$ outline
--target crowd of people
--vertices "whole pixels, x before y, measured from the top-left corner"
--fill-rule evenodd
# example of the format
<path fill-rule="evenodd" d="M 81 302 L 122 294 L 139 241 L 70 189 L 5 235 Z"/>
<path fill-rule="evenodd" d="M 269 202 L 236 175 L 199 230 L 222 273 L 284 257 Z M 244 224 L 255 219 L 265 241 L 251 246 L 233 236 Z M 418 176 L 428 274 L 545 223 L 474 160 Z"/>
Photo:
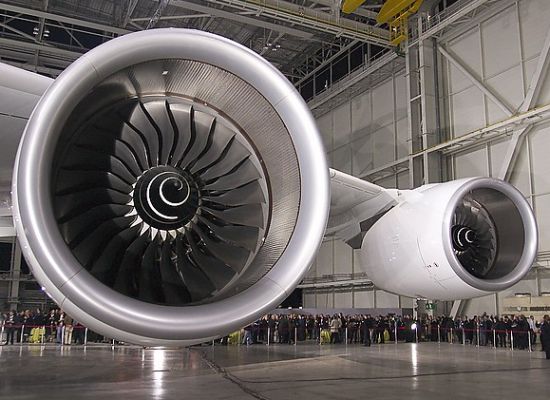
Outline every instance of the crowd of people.
<path fill-rule="evenodd" d="M 528 349 L 544 338 L 544 329 L 550 330 L 550 320 L 548 316 L 537 322 L 533 316 L 515 315 L 494 316 L 485 314 L 471 318 L 464 316 L 455 319 L 443 316 L 435 317 L 428 316 L 417 320 L 408 315 L 401 316 L 393 315 L 380 316 L 362 315 L 348 315 L 338 314 L 330 315 L 272 314 L 265 317 L 244 328 L 242 332 L 235 333 L 233 339 L 238 336 L 243 344 L 250 344 L 259 342 L 282 343 L 292 344 L 297 341 L 313 340 L 328 344 L 342 343 L 346 342 L 350 344 L 359 343 L 369 346 L 373 343 L 380 343 L 400 341 L 411 342 L 422 341 L 453 342 L 480 346 L 511 347 L 515 349 Z M 550 335 L 546 338 L 550 342 Z"/>
<path fill-rule="evenodd" d="M 44 314 L 40 308 L 33 310 L 25 310 L 20 312 L 10 311 L 0 314 L 0 325 L 5 336 L 0 338 L 0 342 L 10 345 L 17 343 L 54 343 L 69 345 L 74 343 L 79 344 L 83 344 L 85 340 L 85 327 L 76 321 L 63 311 L 57 308 L 53 308 Z"/>
<path fill-rule="evenodd" d="M 533 316 L 515 315 L 494 316 L 485 314 L 471 318 L 465 316 L 455 319 L 443 316 L 415 319 L 408 315 L 401 316 L 397 315 L 373 316 L 366 314 L 344 315 L 340 313 L 332 315 L 274 314 L 267 315 L 244 328 L 240 331 L 221 339 L 222 344 L 241 342 L 242 344 L 267 343 L 289 344 L 311 340 L 324 344 L 336 344 L 341 343 L 370 345 L 374 343 L 381 344 L 398 341 L 411 342 L 426 341 L 460 343 L 480 346 L 511 347 L 515 349 L 532 349 L 539 340 L 544 350 L 548 350 L 546 357 L 550 358 L 550 318 L 546 315 L 543 320 L 537 321 Z M 88 341 L 101 341 L 105 338 L 90 331 L 63 311 L 54 307 L 45 314 L 40 309 L 17 312 L 11 311 L 0 314 L 0 325 L 3 333 L 0 342 L 10 345 L 20 342 L 35 343 L 82 344 Z"/>

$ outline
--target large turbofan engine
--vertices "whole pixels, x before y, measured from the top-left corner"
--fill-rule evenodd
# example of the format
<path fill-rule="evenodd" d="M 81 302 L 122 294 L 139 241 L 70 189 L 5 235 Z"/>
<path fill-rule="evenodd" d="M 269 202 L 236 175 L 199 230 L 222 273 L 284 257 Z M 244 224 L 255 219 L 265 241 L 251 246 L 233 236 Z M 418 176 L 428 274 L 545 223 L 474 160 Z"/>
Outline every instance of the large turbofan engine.
<path fill-rule="evenodd" d="M 535 258 L 537 249 L 537 229 L 532 211 L 522 194 L 513 187 L 501 181 L 489 178 L 471 178 L 439 184 L 424 186 L 412 191 L 402 191 L 399 203 L 379 219 L 365 236 L 362 247 L 363 261 L 368 275 L 377 286 L 386 290 L 413 297 L 444 300 L 476 297 L 508 288 L 521 279 L 529 270 Z"/>
<path fill-rule="evenodd" d="M 190 344 L 204 341 L 247 324 L 282 301 L 297 284 L 309 266 L 323 236 L 329 205 L 328 171 L 317 129 L 307 107 L 293 87 L 274 67 L 253 52 L 229 40 L 198 31 L 164 29 L 126 35 L 90 51 L 61 74 L 40 100 L 27 126 L 19 151 L 14 178 L 15 222 L 23 249 L 37 279 L 63 308 L 77 320 L 108 336 L 140 344 Z"/>

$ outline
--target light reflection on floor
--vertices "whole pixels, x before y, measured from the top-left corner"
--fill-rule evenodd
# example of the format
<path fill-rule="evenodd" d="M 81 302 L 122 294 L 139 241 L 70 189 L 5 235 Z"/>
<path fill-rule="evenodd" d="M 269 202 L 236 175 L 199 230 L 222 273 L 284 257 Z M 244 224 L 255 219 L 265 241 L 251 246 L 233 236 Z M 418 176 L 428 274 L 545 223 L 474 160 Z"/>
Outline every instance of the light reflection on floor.
<path fill-rule="evenodd" d="M 96 346 L 0 346 L 0 399 L 20 400 L 32 398 L 45 398 L 44 393 L 55 393 L 56 400 L 104 398 L 153 399 L 245 399 L 249 398 L 282 399 L 312 398 L 353 399 L 368 397 L 380 397 L 384 399 L 404 399 L 441 400 L 441 393 L 450 394 L 449 399 L 474 400 L 483 390 L 485 400 L 510 398 L 516 396 L 527 397 L 531 400 L 547 399 L 550 392 L 550 362 L 544 360 L 541 352 L 514 351 L 447 344 L 422 343 L 418 344 L 390 344 L 367 347 L 356 345 L 276 345 L 272 346 L 258 345 L 237 347 L 207 346 L 184 349 Z"/>

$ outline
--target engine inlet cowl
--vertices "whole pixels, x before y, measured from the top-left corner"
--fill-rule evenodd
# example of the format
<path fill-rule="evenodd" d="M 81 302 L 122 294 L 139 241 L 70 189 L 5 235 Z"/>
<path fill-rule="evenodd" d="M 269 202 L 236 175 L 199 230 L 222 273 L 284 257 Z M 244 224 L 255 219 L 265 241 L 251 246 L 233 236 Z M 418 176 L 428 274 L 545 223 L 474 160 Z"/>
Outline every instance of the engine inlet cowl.
<path fill-rule="evenodd" d="M 126 35 L 96 47 L 65 70 L 44 94 L 29 120 L 19 148 L 13 182 L 14 219 L 23 251 L 36 278 L 58 304 L 78 321 L 108 337 L 146 345 L 186 345 L 205 341 L 244 326 L 278 305 L 301 280 L 321 243 L 329 209 L 328 171 L 322 143 L 312 116 L 295 88 L 274 67 L 251 50 L 214 34 L 182 29 L 159 29 Z"/>

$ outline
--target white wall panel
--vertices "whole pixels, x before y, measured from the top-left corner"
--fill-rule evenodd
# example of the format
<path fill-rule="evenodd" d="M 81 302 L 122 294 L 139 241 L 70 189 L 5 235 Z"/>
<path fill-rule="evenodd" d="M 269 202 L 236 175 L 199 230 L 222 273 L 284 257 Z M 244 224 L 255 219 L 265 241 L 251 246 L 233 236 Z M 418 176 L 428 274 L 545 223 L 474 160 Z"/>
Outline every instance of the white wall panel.
<path fill-rule="evenodd" d="M 340 240 L 334 240 L 334 270 L 336 274 L 351 274 L 353 269 L 353 249 L 347 244 Z"/>
<path fill-rule="evenodd" d="M 520 56 L 519 31 L 517 21 L 516 7 L 512 5 L 502 12 L 481 24 L 481 35 L 485 77 L 492 77 L 510 68 L 518 63 L 521 58 Z"/>
<path fill-rule="evenodd" d="M 404 172 L 402 172 L 397 175 L 397 188 L 403 190 L 410 189 L 410 182 L 408 170 Z"/>
<path fill-rule="evenodd" d="M 487 152 L 485 146 L 476 150 L 468 152 L 460 153 L 455 156 L 455 175 L 456 179 L 478 176 L 488 176 L 487 163 Z"/>
<path fill-rule="evenodd" d="M 532 159 L 533 176 L 534 190 L 536 194 L 550 193 L 550 126 L 547 126 L 537 129 L 530 133 L 530 139 Z"/>
<path fill-rule="evenodd" d="M 503 140 L 496 141 L 490 144 L 490 155 L 491 167 L 490 176 L 494 177 L 498 177 L 498 175 L 502 167 L 504 159 L 505 153 L 507 150 L 510 143 L 510 139 L 509 137 Z"/>
<path fill-rule="evenodd" d="M 331 167 L 336 169 L 345 173 L 352 174 L 352 143 L 347 143 L 337 148 L 331 152 Z"/>
<path fill-rule="evenodd" d="M 316 268 L 317 263 L 317 259 L 314 259 L 312 263 L 309 268 L 308 273 L 307 271 L 306 277 L 311 278 L 313 278 L 317 276 L 317 266 Z"/>
<path fill-rule="evenodd" d="M 333 148 L 337 148 L 342 145 L 350 142 L 351 138 L 351 122 L 350 103 L 346 102 L 332 112 L 333 116 L 333 133 L 334 137 L 333 142 Z"/>
<path fill-rule="evenodd" d="M 372 92 L 373 102 L 372 101 L 373 115 L 373 130 L 383 127 L 389 124 L 393 124 L 394 103 L 393 84 L 391 80 L 375 88 Z"/>
<path fill-rule="evenodd" d="M 471 80 L 456 67 L 453 64 L 447 63 L 448 67 L 449 85 L 450 92 L 454 94 L 458 93 L 467 89 L 473 86 L 473 84 Z"/>
<path fill-rule="evenodd" d="M 318 292 L 316 295 L 316 307 L 321 308 L 330 308 L 334 307 L 334 294 L 331 292 Z"/>
<path fill-rule="evenodd" d="M 395 308 L 399 307 L 399 296 L 380 290 L 375 290 L 376 300 L 376 308 Z"/>
<path fill-rule="evenodd" d="M 515 293 L 529 293 L 533 295 L 537 295 L 537 284 L 535 279 L 529 278 L 531 279 L 525 279 L 519 282 L 515 285 L 510 288 L 503 291 L 499 293 L 499 297 L 504 298 L 514 296 Z"/>
<path fill-rule="evenodd" d="M 395 143 L 394 128 L 393 124 L 391 124 L 374 131 L 374 152 L 373 156 L 374 168 L 379 167 L 388 163 L 395 160 Z"/>
<path fill-rule="evenodd" d="M 535 208 L 535 213 L 537 221 L 539 233 L 539 251 L 550 251 L 550 194 L 547 194 L 539 196 L 535 196 L 534 200 Z"/>
<path fill-rule="evenodd" d="M 474 316 L 479 316 L 485 313 L 489 315 L 495 315 L 499 314 L 494 294 L 485 296 L 471 300 L 468 304 L 462 314 L 471 318 Z"/>
<path fill-rule="evenodd" d="M 465 90 L 451 96 L 451 127 L 455 138 L 485 126 L 484 97 L 481 91 L 477 88 L 473 86 Z"/>
<path fill-rule="evenodd" d="M 397 158 L 399 159 L 403 158 L 407 156 L 409 151 L 408 132 L 408 121 L 407 117 L 397 121 L 396 124 L 397 136 L 396 134 Z"/>
<path fill-rule="evenodd" d="M 493 77 L 486 80 L 485 83 L 489 90 L 503 100 L 507 106 L 514 110 L 518 109 L 524 99 L 521 64 L 515 66 Z M 505 119 L 508 116 L 490 100 L 492 107 L 488 115 L 488 123 L 491 124 Z M 494 112 L 495 108 L 497 112 Z"/>
<path fill-rule="evenodd" d="M 521 191 L 523 195 L 527 197 L 531 195 L 530 174 L 529 158 L 528 153 L 528 145 L 524 144 L 521 149 L 520 148 L 518 154 L 511 176 L 510 181 L 517 189 Z M 525 138 L 529 141 L 530 137 Z"/>
<path fill-rule="evenodd" d="M 323 242 L 322 244 L 317 257 L 316 264 L 317 265 L 316 272 L 318 277 L 325 275 L 333 275 L 333 240 Z"/>
<path fill-rule="evenodd" d="M 358 250 L 353 250 L 353 271 L 356 275 L 357 274 L 365 273 L 365 269 L 364 264 L 361 257 L 361 253 L 360 249 L 356 249 Z"/>
<path fill-rule="evenodd" d="M 349 308 L 353 307 L 353 293 L 351 292 L 336 292 L 334 295 L 334 307 L 337 308 Z"/>
<path fill-rule="evenodd" d="M 529 59 L 539 54 L 544 42 L 545 36 L 549 28 L 548 21 L 550 21 L 550 7 L 548 7 L 548 0 L 524 0 L 520 2 L 519 13 L 522 41 L 522 46 L 524 59 Z"/>
<path fill-rule="evenodd" d="M 396 188 L 397 186 L 397 184 L 395 176 L 389 176 L 387 177 L 376 181 L 377 186 L 378 185 L 387 188 Z"/>
<path fill-rule="evenodd" d="M 360 176 L 366 172 L 374 168 L 374 136 L 371 134 L 369 134 L 353 142 L 353 153 L 352 155 L 353 171 L 356 176 Z"/>
<path fill-rule="evenodd" d="M 362 138 L 370 133 L 370 128 L 372 120 L 371 94 L 370 90 L 356 97 L 351 100 L 351 119 L 352 139 Z"/>
<path fill-rule="evenodd" d="M 481 76 L 482 72 L 482 63 L 480 58 L 481 50 L 481 46 L 479 30 L 474 28 L 469 32 L 461 36 L 448 44 L 447 49 L 451 51 L 463 64 L 467 65 L 469 70 L 477 76 Z M 452 91 L 455 92 L 466 88 L 459 85 L 452 87 Z M 458 80 L 457 82 L 452 82 L 456 85 L 459 84 Z"/>
<path fill-rule="evenodd" d="M 538 57 L 535 57 L 535 58 L 528 60 L 523 63 L 523 80 L 525 92 L 527 92 L 527 91 L 530 86 L 532 78 L 537 67 L 538 61 Z M 543 97 L 543 93 L 541 93 L 538 100 L 540 101 Z M 535 104 L 539 103 L 536 100 Z"/>
<path fill-rule="evenodd" d="M 374 308 L 374 291 L 372 290 L 367 290 L 363 291 L 355 291 L 354 294 L 354 307 L 359 308 Z"/>
<path fill-rule="evenodd" d="M 318 128 L 322 137 L 326 152 L 327 151 L 331 151 L 333 148 L 333 120 L 332 113 L 327 113 L 322 116 L 316 120 Z"/>
<path fill-rule="evenodd" d="M 414 308 L 415 299 L 409 297 L 401 296 L 400 295 L 401 307 L 402 308 Z"/>
<path fill-rule="evenodd" d="M 407 83 L 406 78 L 404 74 L 395 77 L 394 86 L 395 84 L 395 119 L 400 120 L 407 117 L 407 106 L 408 100 L 407 87 Z"/>
<path fill-rule="evenodd" d="M 303 304 L 304 308 L 315 308 L 316 306 L 316 294 L 314 293 L 304 293 L 303 300 Z"/>

